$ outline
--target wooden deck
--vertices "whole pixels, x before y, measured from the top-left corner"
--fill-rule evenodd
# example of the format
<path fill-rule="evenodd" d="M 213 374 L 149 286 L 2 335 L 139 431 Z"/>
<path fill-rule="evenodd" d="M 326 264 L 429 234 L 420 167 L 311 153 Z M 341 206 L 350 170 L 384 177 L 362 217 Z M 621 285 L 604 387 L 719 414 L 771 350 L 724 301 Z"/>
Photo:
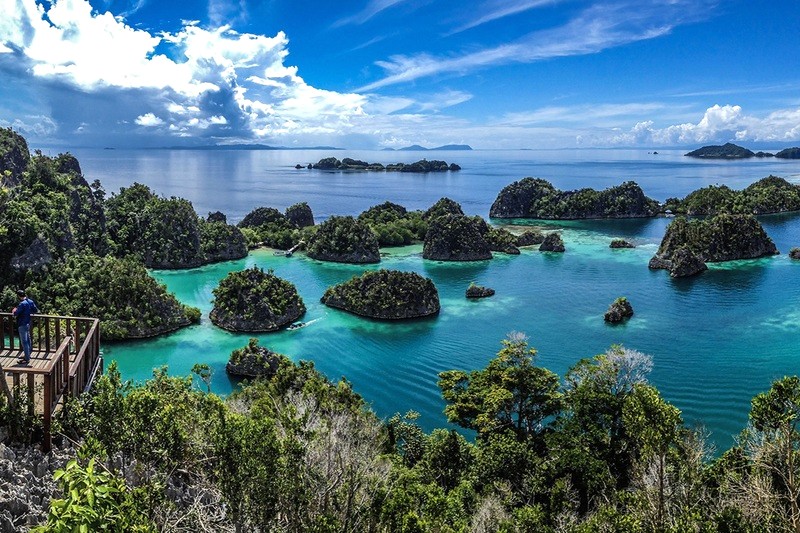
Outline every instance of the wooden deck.
<path fill-rule="evenodd" d="M 99 320 L 92 318 L 33 315 L 31 324 L 32 350 L 30 363 L 26 365 L 17 361 L 23 354 L 13 316 L 8 313 L 0 313 L 0 369 L 3 377 L 0 381 L 0 388 L 8 401 L 14 403 L 27 399 L 29 408 L 42 416 L 44 433 L 43 447 L 49 451 L 51 444 L 51 421 L 54 413 L 68 396 L 77 395 L 88 389 L 95 378 L 102 370 L 103 363 L 100 348 Z"/>

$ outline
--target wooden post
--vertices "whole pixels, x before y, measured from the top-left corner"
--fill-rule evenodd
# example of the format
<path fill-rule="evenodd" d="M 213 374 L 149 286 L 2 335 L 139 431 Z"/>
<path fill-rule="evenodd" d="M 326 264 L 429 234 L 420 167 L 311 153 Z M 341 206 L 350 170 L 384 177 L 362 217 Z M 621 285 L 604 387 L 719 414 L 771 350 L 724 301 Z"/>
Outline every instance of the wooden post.
<path fill-rule="evenodd" d="M 45 453 L 49 452 L 52 446 L 51 423 L 52 416 L 53 382 L 53 374 L 45 374 L 44 379 L 43 434 L 43 449 Z"/>
<path fill-rule="evenodd" d="M 27 394 L 29 402 L 28 411 L 30 416 L 33 416 L 35 407 L 34 399 L 35 383 L 35 375 L 31 373 L 27 373 Z"/>

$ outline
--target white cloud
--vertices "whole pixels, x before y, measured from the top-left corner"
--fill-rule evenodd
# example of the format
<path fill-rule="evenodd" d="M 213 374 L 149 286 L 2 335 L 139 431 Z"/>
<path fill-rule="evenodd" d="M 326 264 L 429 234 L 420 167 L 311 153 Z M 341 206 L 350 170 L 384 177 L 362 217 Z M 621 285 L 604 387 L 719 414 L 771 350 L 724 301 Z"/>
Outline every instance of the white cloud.
<path fill-rule="evenodd" d="M 156 116 L 152 113 L 147 113 L 137 117 L 135 121 L 137 125 L 148 127 L 153 127 L 163 125 L 164 121 L 160 118 Z"/>
<path fill-rule="evenodd" d="M 350 24 L 363 24 L 381 12 L 408 0 L 369 0 L 366 6 L 359 12 L 353 15 L 335 21 L 332 26 L 337 27 Z"/>
<path fill-rule="evenodd" d="M 441 74 L 465 74 L 477 69 L 512 63 L 529 63 L 557 57 L 591 54 L 633 42 L 655 38 L 669 33 L 675 27 L 708 16 L 708 10 L 715 0 L 620 0 L 614 3 L 592 5 L 562 27 L 534 32 L 514 42 L 473 52 L 443 56 L 434 56 L 425 53 L 413 56 L 394 55 L 386 61 L 375 62 L 387 72 L 385 77 L 362 87 L 359 91 L 370 91 L 387 86 Z"/>
<path fill-rule="evenodd" d="M 715 104 L 707 109 L 701 119 L 695 123 L 689 122 L 671 125 L 662 128 L 654 127 L 654 120 L 645 120 L 637 123 L 626 132 L 594 132 L 580 137 L 581 144 L 604 146 L 645 144 L 666 146 L 702 143 L 722 143 L 732 141 L 773 142 L 786 142 L 800 139 L 800 107 L 774 111 L 763 117 L 745 114 L 741 106 Z"/>
<path fill-rule="evenodd" d="M 482 14 L 466 23 L 450 31 L 447 35 L 452 35 L 484 24 L 489 22 L 536 8 L 551 5 L 557 3 L 563 0 L 494 0 L 486 2 L 476 10 Z"/>
<path fill-rule="evenodd" d="M 20 60 L 27 63 L 35 79 L 59 81 L 84 93 L 139 91 L 139 96 L 131 99 L 141 105 L 126 119 L 141 125 L 174 125 L 171 131 L 186 134 L 193 130 L 222 136 L 265 137 L 293 132 L 318 131 L 323 121 L 325 132 L 347 127 L 351 116 L 362 114 L 367 98 L 361 95 L 322 90 L 309 86 L 297 73 L 297 67 L 284 65 L 288 42 L 284 32 L 279 32 L 273 37 L 236 32 L 226 26 L 206 30 L 190 20 L 177 32 L 156 34 L 133 28 L 110 13 L 94 13 L 88 0 L 57 0 L 49 5 L 39 5 L 33 0 L 0 0 L 5 15 L 0 21 L 0 45 L 19 54 Z M 223 1 L 209 6 L 222 9 Z M 124 116 L 116 123 L 125 123 Z"/>

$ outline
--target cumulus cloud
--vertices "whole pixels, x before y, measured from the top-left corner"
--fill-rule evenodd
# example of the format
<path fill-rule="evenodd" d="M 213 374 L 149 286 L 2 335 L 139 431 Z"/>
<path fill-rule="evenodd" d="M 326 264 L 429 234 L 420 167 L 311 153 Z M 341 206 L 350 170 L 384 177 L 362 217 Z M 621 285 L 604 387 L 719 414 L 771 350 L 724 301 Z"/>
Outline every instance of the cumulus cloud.
<path fill-rule="evenodd" d="M 137 117 L 135 121 L 137 125 L 148 127 L 159 126 L 164 124 L 163 120 L 152 113 L 147 113 Z"/>
<path fill-rule="evenodd" d="M 53 93 L 53 100 L 63 100 L 67 91 L 72 90 L 71 98 L 82 100 L 86 94 L 94 95 L 97 105 L 83 107 L 84 114 L 102 110 L 107 115 L 94 117 L 98 121 L 114 119 L 116 131 L 122 131 L 126 123 L 149 127 L 166 126 L 165 130 L 177 136 L 189 137 L 193 134 L 219 138 L 270 139 L 293 133 L 333 132 L 347 128 L 352 116 L 362 114 L 366 96 L 317 89 L 309 85 L 298 75 L 296 67 L 283 65 L 287 54 L 288 39 L 282 31 L 271 37 L 237 32 L 226 26 L 210 29 L 202 28 L 192 21 L 184 21 L 182 28 L 174 33 L 154 33 L 129 26 L 121 17 L 93 11 L 87 0 L 57 0 L 51 4 L 37 4 L 35 0 L 0 0 L 4 15 L 0 22 L 0 58 L 8 56 L 10 60 L 0 63 L 0 68 L 15 69 L 18 75 L 32 75 L 41 93 Z M 64 130 L 90 132 L 92 128 L 76 128 L 77 121 L 70 110 L 52 102 L 55 122 L 76 122 Z M 218 0 L 209 4 L 222 18 L 228 6 L 234 10 L 238 4 Z M 120 104 L 115 110 L 103 105 L 104 99 L 116 101 Z"/>
<path fill-rule="evenodd" d="M 630 145 L 645 144 L 666 146 L 716 142 L 721 143 L 732 141 L 775 142 L 786 142 L 800 139 L 800 107 L 775 111 L 763 116 L 746 114 L 740 105 L 723 105 L 715 104 L 707 109 L 701 119 L 695 123 L 689 122 L 658 128 L 652 120 L 640 121 L 627 131 L 611 131 L 579 136 L 579 143 L 593 145 Z"/>

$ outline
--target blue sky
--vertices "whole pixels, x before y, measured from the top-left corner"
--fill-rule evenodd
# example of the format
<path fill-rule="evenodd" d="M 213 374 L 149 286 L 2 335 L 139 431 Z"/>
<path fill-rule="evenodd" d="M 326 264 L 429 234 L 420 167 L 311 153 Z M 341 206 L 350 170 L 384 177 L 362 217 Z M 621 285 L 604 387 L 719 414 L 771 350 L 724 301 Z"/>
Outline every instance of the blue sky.
<path fill-rule="evenodd" d="M 348 148 L 375 148 L 464 143 L 484 149 L 639 146 L 644 147 L 690 146 L 731 141 L 751 146 L 800 145 L 800 5 L 797 0 L 627 0 L 605 1 L 553 0 L 357 0 L 353 1 L 217 0 L 168 2 L 152 0 L 0 0 L 0 124 L 23 132 L 34 146 L 156 146 L 255 143 L 290 146 L 331 145 Z"/>

